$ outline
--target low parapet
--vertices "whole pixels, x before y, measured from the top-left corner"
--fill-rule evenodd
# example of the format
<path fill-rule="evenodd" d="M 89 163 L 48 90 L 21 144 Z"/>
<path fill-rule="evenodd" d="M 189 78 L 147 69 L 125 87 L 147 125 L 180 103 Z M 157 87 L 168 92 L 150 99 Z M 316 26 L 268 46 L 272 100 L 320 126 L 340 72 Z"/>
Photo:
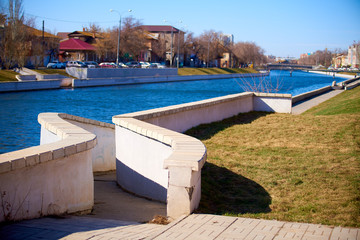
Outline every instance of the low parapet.
<path fill-rule="evenodd" d="M 83 211 L 91 211 L 93 204 L 93 175 L 91 158 L 92 150 L 96 144 L 96 136 L 89 132 L 70 123 L 65 119 L 70 115 L 57 113 L 41 113 L 38 118 L 39 122 L 42 126 L 41 145 L 0 155 L 0 182 L 1 200 L 4 207 L 0 209 L 0 222 L 4 221 L 34 218 L 49 215 L 58 215 L 63 213 L 67 213 Z"/>
<path fill-rule="evenodd" d="M 291 94 L 259 94 L 247 92 L 200 101 L 161 108 L 114 116 L 116 144 L 117 174 L 117 182 L 124 188 L 138 195 L 161 201 L 167 202 L 167 213 L 168 217 L 175 219 L 183 215 L 190 214 L 199 205 L 201 194 L 201 170 L 206 160 L 207 152 L 206 147 L 197 139 L 180 133 L 200 124 L 218 121 L 238 114 L 243 112 L 256 111 L 283 112 L 291 113 Z"/>

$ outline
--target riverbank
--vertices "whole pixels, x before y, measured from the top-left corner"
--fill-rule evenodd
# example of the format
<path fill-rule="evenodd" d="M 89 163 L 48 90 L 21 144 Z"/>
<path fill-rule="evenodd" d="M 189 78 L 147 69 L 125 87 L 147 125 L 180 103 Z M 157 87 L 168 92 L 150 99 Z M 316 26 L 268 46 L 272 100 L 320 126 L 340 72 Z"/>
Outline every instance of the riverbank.
<path fill-rule="evenodd" d="M 331 71 L 321 71 L 311 70 L 306 71 L 309 72 L 320 74 L 327 75 L 335 77 L 346 78 L 346 79 L 355 78 L 359 76 L 359 74 L 357 75 L 349 74 L 339 73 Z"/>
<path fill-rule="evenodd" d="M 44 76 L 40 81 L 36 79 L 38 75 L 45 76 L 49 78 L 55 75 L 51 74 L 45 75 L 40 74 L 32 76 L 34 79 L 23 81 L 18 81 L 4 82 L 0 83 L 0 92 L 7 92 L 28 91 L 67 88 L 91 87 L 104 86 L 127 85 L 137 84 L 156 83 L 191 81 L 234 78 L 261 77 L 269 75 L 269 73 L 250 73 L 253 71 L 247 70 L 243 70 L 219 69 L 215 71 L 214 69 L 200 70 L 191 70 L 194 74 L 189 76 L 189 70 L 181 70 L 179 75 L 177 69 L 89 69 L 69 68 L 65 71 L 70 75 L 76 77 L 74 78 L 46 79 Z M 204 73 L 202 74 L 195 74 L 197 73 Z"/>

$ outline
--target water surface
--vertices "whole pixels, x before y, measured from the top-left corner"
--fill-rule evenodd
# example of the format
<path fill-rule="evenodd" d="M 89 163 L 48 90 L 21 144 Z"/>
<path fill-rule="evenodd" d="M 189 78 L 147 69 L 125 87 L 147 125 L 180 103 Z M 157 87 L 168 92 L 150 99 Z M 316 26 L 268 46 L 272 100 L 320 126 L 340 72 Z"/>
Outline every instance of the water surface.
<path fill-rule="evenodd" d="M 0 105 L 1 109 L 0 118 L 0 154 L 32 146 L 38 145 L 40 140 L 40 126 L 37 120 L 38 114 L 44 112 L 61 112 L 105 122 L 111 123 L 112 116 L 120 114 L 150 109 L 200 100 L 243 92 L 243 81 L 253 81 L 254 79 L 228 79 L 182 82 L 147 84 L 69 89 L 49 90 L 24 92 L 10 93 L 0 93 Z M 309 73 L 299 71 L 293 72 L 291 78 L 288 71 L 271 71 L 270 77 L 255 79 L 256 81 L 267 80 L 272 81 L 274 86 L 281 86 L 280 93 L 288 93 L 295 95 L 313 90 L 322 87 L 330 85 L 333 80 L 332 76 Z M 343 81 L 343 79 L 334 79 L 338 81 Z"/>

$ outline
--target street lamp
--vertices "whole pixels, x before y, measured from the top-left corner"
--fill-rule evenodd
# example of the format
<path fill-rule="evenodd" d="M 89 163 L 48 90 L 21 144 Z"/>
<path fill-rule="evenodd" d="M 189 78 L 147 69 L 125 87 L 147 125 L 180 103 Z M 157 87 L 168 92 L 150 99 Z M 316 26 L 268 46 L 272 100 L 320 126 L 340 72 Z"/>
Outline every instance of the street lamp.
<path fill-rule="evenodd" d="M 173 27 L 171 24 L 171 45 L 170 52 L 171 50 L 170 57 L 170 67 L 172 67 L 172 62 L 173 48 Z M 165 18 L 164 22 L 168 22 Z"/>
<path fill-rule="evenodd" d="M 180 36 L 179 36 L 181 31 L 182 30 L 178 29 L 178 35 L 177 33 L 178 38 L 177 49 L 177 68 L 179 68 L 180 52 Z M 170 67 L 172 67 L 173 63 L 172 65 L 173 48 L 174 48 L 173 45 L 173 24 L 170 22 L 168 23 L 172 24 L 171 27 L 171 46 L 170 53 L 171 51 L 170 55 L 171 53 L 170 60 Z M 181 24 L 183 23 L 182 20 L 179 20 L 180 25 Z M 165 18 L 164 22 L 168 22 Z"/>
<path fill-rule="evenodd" d="M 110 9 L 110 12 L 115 12 L 119 14 L 119 20 L 118 35 L 117 53 L 116 64 L 118 68 L 119 64 L 118 66 L 119 62 L 119 57 L 120 45 L 120 41 L 121 25 L 121 19 L 122 19 L 121 15 L 126 12 L 132 12 L 132 11 L 130 8 L 129 10 L 122 13 L 119 12 L 119 11 L 112 9 Z"/>

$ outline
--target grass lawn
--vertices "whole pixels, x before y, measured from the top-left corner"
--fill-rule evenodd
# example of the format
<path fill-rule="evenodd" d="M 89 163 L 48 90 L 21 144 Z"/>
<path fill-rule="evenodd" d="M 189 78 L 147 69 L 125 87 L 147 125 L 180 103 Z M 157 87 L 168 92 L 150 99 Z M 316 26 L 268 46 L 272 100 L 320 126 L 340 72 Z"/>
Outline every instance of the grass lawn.
<path fill-rule="evenodd" d="M 299 222 L 360 227 L 360 86 L 341 94 L 301 115 L 297 115 L 256 112 L 247 113 L 215 123 L 200 125 L 186 133 L 202 140 L 208 151 L 208 158 L 202 172 L 202 197 L 198 212 L 225 215 Z"/>
<path fill-rule="evenodd" d="M 19 74 L 17 73 L 12 70 L 0 70 L 0 82 L 15 81 L 19 81 L 14 77 Z"/>
<path fill-rule="evenodd" d="M 238 68 L 179 68 L 178 71 L 178 75 L 203 75 L 222 74 L 241 73 L 257 73 L 257 71 L 253 69 L 248 68 L 244 69 Z"/>

